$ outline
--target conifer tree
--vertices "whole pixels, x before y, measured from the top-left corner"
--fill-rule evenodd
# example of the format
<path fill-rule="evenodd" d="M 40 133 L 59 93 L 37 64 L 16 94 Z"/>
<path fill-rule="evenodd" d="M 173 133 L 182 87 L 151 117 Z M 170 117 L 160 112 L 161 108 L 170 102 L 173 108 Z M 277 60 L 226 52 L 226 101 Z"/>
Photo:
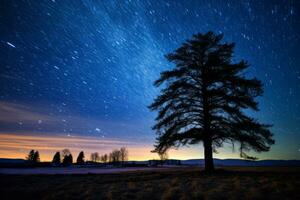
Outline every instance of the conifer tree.
<path fill-rule="evenodd" d="M 61 163 L 61 161 L 60 152 L 56 152 L 53 158 L 52 162 L 55 166 L 59 166 Z"/>
<path fill-rule="evenodd" d="M 34 152 L 33 161 L 35 163 L 40 162 L 40 156 L 38 151 L 36 151 Z"/>
<path fill-rule="evenodd" d="M 34 150 L 31 150 L 26 158 L 26 159 L 32 163 L 33 164 L 35 164 L 41 161 L 40 160 L 39 152 Z"/>
<path fill-rule="evenodd" d="M 35 152 L 34 150 L 31 150 L 28 154 L 26 158 L 27 160 L 32 162 L 34 160 L 34 156 Z"/>
<path fill-rule="evenodd" d="M 85 155 L 84 157 L 84 153 L 85 152 L 81 151 L 78 156 L 77 159 L 77 164 L 84 164 L 84 159 Z"/>
<path fill-rule="evenodd" d="M 245 151 L 253 150 L 257 152 L 268 151 L 271 145 L 274 144 L 273 136 L 269 129 L 270 125 L 262 124 L 256 119 L 247 115 L 245 109 L 258 111 L 258 103 L 255 99 L 263 94 L 263 85 L 258 79 L 246 77 L 244 72 L 249 67 L 248 63 L 244 61 L 236 62 L 232 60 L 233 55 L 234 43 L 222 43 L 223 34 L 217 35 L 212 32 L 204 34 L 199 34 L 193 35 L 192 39 L 188 40 L 179 48 L 166 56 L 167 60 L 177 65 L 173 69 L 162 72 L 160 78 L 153 84 L 158 87 L 164 86 L 160 94 L 149 107 L 152 110 L 158 111 L 158 115 L 156 119 L 156 123 L 153 128 L 156 132 L 158 136 L 154 151 L 160 153 L 166 152 L 169 148 L 197 144 L 202 142 L 204 147 L 205 170 L 210 171 L 214 171 L 213 152 L 227 142 L 232 144 L 239 143 L 240 157 L 249 158 L 254 158 L 247 155 Z"/>

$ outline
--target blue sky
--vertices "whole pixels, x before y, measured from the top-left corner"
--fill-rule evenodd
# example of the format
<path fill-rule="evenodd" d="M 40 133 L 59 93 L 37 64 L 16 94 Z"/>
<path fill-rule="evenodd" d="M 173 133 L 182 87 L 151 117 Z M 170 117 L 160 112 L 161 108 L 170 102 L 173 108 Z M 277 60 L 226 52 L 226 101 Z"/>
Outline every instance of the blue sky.
<path fill-rule="evenodd" d="M 224 34 L 224 41 L 236 42 L 235 60 L 246 59 L 251 65 L 247 75 L 257 77 L 264 82 L 265 95 L 259 99 L 261 112 L 251 114 L 263 121 L 274 125 L 272 129 L 275 135 L 276 143 L 271 152 L 260 156 L 264 158 L 300 158 L 300 110 L 299 106 L 300 88 L 299 25 L 300 4 L 297 0 L 276 1 L 216 1 L 149 1 L 98 1 L 86 0 L 70 1 L 47 0 L 39 1 L 6 0 L 1 2 L 0 29 L 0 60 L 1 64 L 0 83 L 0 134 L 20 134 L 39 137 L 48 136 L 67 137 L 71 136 L 103 138 L 113 138 L 126 141 L 132 141 L 137 145 L 146 146 L 151 149 L 156 137 L 151 128 L 156 113 L 151 113 L 147 108 L 159 91 L 152 84 L 158 78 L 160 72 L 173 66 L 164 59 L 165 54 L 170 53 L 194 33 L 212 31 Z M 198 147 L 190 149 L 190 157 L 197 157 Z M 223 154 L 221 157 L 232 157 L 236 154 Z M 199 148 L 199 158 L 203 154 Z"/>

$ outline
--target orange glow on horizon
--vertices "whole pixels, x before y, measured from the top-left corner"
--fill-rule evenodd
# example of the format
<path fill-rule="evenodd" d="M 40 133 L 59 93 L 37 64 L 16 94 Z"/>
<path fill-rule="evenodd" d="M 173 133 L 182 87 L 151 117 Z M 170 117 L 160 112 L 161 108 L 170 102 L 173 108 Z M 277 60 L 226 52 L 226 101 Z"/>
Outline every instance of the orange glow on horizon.
<path fill-rule="evenodd" d="M 156 158 L 157 156 L 150 152 L 152 147 L 151 145 L 147 146 L 130 142 L 123 140 L 100 138 L 96 137 L 76 136 L 66 136 L 56 135 L 52 136 L 46 135 L 47 136 L 40 135 L 36 136 L 32 135 L 6 134 L 0 134 L 0 158 L 25 158 L 31 149 L 38 150 L 40 153 L 41 161 L 51 161 L 55 152 L 60 151 L 65 148 L 70 149 L 73 155 L 73 159 L 75 159 L 80 151 L 84 151 L 85 153 L 86 160 L 88 160 L 91 153 L 96 152 L 100 154 L 108 153 L 114 149 L 122 147 L 126 147 L 129 151 L 129 160 L 146 160 L 150 158 Z"/>
<path fill-rule="evenodd" d="M 75 161 L 80 151 L 84 151 L 86 160 L 89 160 L 91 153 L 96 152 L 100 154 L 108 153 L 113 150 L 125 146 L 129 152 L 129 160 L 134 160 L 139 161 L 153 159 L 158 159 L 158 155 L 155 153 L 150 153 L 154 146 L 151 144 L 143 144 L 119 139 L 105 138 L 81 136 L 44 135 L 28 135 L 12 133 L 0 134 L 0 158 L 25 158 L 30 150 L 39 150 L 41 161 L 51 161 L 55 152 L 60 151 L 66 148 L 72 152 L 73 158 Z M 202 155 L 201 148 L 200 151 L 187 148 L 182 150 L 169 150 L 169 158 L 180 159 L 189 159 L 196 158 Z"/>
<path fill-rule="evenodd" d="M 73 160 L 75 161 L 80 151 L 84 151 L 86 160 L 90 160 L 90 153 L 97 152 L 101 155 L 106 153 L 110 153 L 113 149 L 118 149 L 125 146 L 129 152 L 129 160 L 133 160 L 140 161 L 152 159 L 158 159 L 158 155 L 150 152 L 153 150 L 153 143 L 146 143 L 131 141 L 123 139 L 107 138 L 80 136 L 49 135 L 34 134 L 32 133 L 28 134 L 8 133 L 0 133 L 0 158 L 18 158 L 25 159 L 29 151 L 33 149 L 39 151 L 40 155 L 41 161 L 51 161 L 55 152 L 60 151 L 66 148 L 70 150 L 73 156 Z M 181 160 L 203 158 L 203 148 L 201 144 L 190 147 L 180 148 L 180 150 L 176 150 L 172 149 L 168 152 L 169 158 L 174 159 L 183 159 Z M 223 159 L 228 158 L 239 158 L 239 154 L 236 152 L 232 152 L 232 148 L 222 148 L 219 153 L 214 155 L 214 157 Z M 270 152 L 259 155 L 261 159 L 268 159 L 268 156 L 277 158 Z"/>

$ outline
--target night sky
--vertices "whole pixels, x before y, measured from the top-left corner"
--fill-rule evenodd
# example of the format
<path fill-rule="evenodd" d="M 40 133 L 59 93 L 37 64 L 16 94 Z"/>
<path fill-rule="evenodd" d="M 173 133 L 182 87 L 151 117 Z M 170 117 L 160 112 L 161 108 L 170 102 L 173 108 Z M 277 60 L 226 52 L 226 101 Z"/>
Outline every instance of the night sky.
<path fill-rule="evenodd" d="M 236 43 L 234 60 L 246 59 L 251 65 L 246 75 L 250 77 L 256 76 L 264 82 L 265 95 L 260 98 L 260 112 L 250 114 L 258 118 L 263 122 L 273 124 L 276 143 L 269 152 L 257 156 L 264 159 L 300 159 L 300 1 L 286 0 L 259 1 L 241 0 L 228 1 L 222 0 L 203 1 L 181 0 L 160 1 L 156 0 L 107 1 L 85 0 L 2 0 L 0 6 L 0 157 L 23 157 L 31 148 L 40 149 L 42 161 L 50 158 L 55 151 L 66 147 L 75 153 L 82 149 L 88 152 L 96 151 L 103 153 L 126 145 L 129 149 L 130 159 L 149 159 L 156 156 L 151 153 L 155 139 L 155 135 L 151 128 L 156 113 L 150 112 L 147 108 L 159 91 L 152 84 L 159 76 L 160 72 L 174 66 L 166 61 L 164 55 L 171 52 L 196 33 L 211 31 L 224 34 L 224 41 L 232 41 Z M 169 153 L 170 157 L 183 159 L 203 157 L 203 149 L 200 145 Z M 214 157 L 225 158 L 238 157 L 238 153 L 226 147 Z"/>

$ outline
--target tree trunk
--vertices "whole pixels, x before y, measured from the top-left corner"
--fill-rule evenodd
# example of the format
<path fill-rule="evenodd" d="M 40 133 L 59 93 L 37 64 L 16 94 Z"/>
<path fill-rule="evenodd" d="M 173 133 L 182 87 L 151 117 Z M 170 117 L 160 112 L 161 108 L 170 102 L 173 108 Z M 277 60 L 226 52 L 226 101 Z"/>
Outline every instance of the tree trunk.
<path fill-rule="evenodd" d="M 205 170 L 206 172 L 210 172 L 214 171 L 213 153 L 212 148 L 212 141 L 210 140 L 205 140 L 204 143 L 204 150 L 205 166 Z"/>
<path fill-rule="evenodd" d="M 203 68 L 202 75 L 202 81 L 203 79 L 202 86 L 202 96 L 203 120 L 203 129 L 205 137 L 203 143 L 204 141 L 204 154 L 205 166 L 205 170 L 206 172 L 210 172 L 214 171 L 213 155 L 212 148 L 212 139 L 210 134 L 210 127 L 211 121 L 210 116 L 211 118 L 209 102 L 207 95 L 207 83 L 205 73 L 206 75 L 205 68 Z"/>

